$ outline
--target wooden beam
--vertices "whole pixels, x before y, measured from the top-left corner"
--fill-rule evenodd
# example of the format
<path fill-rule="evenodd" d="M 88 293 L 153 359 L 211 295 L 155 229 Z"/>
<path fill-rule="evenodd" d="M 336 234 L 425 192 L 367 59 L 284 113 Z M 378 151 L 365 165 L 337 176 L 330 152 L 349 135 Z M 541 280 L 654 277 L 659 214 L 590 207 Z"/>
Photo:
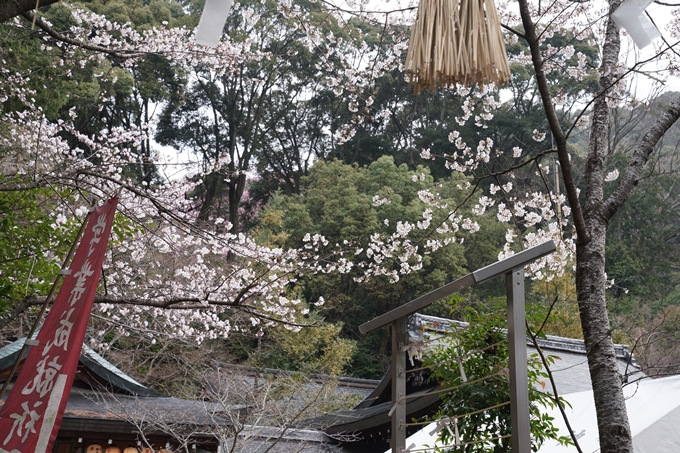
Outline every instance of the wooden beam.
<path fill-rule="evenodd" d="M 399 453 L 403 451 L 405 447 L 406 437 L 406 428 L 404 424 L 406 420 L 406 353 L 404 349 L 408 341 L 408 335 L 406 326 L 407 322 L 406 316 L 397 320 L 392 326 L 392 361 L 391 365 L 392 381 L 392 395 L 393 413 L 391 423 L 391 448 L 393 453 Z"/>
<path fill-rule="evenodd" d="M 409 302 L 398 307 L 359 326 L 359 329 L 362 334 L 366 334 L 385 326 L 393 323 L 397 320 L 408 316 L 430 305 L 434 302 L 454 293 L 462 290 L 475 284 L 473 274 L 469 274 L 463 277 Z"/>
<path fill-rule="evenodd" d="M 520 268 L 534 261 L 555 251 L 556 247 L 552 240 L 520 252 L 510 257 L 492 264 L 476 271 L 396 308 L 359 326 L 360 333 L 366 334 L 393 323 L 400 318 L 408 316 L 430 305 L 434 302 L 466 288 L 475 286 L 479 283 L 500 275 L 506 274 L 514 269 Z"/>

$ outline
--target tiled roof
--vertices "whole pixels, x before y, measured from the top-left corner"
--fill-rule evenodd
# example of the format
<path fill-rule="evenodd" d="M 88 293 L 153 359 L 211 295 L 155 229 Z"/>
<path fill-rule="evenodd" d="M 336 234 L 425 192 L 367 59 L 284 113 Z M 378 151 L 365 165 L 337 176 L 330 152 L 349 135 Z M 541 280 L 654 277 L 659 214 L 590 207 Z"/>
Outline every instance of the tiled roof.
<path fill-rule="evenodd" d="M 423 331 L 443 333 L 449 332 L 462 326 L 467 326 L 466 322 L 415 313 L 409 320 L 409 332 L 412 337 L 416 337 L 421 336 Z M 538 338 L 537 340 L 540 347 L 544 349 L 571 351 L 585 354 L 586 350 L 584 340 L 548 335 L 545 338 Z M 615 352 L 618 358 L 636 364 L 632 356 L 627 345 L 619 344 L 614 344 Z M 527 338 L 527 345 L 533 346 L 531 340 Z"/>
<path fill-rule="evenodd" d="M 329 381 L 333 381 L 340 387 L 346 387 L 358 389 L 369 389 L 369 393 L 373 389 L 380 384 L 381 380 L 366 379 L 328 375 L 316 373 L 310 373 L 306 377 L 317 382 L 324 383 Z M 292 372 L 271 368 L 263 368 L 220 362 L 215 362 L 216 367 L 242 376 L 251 376 L 270 375 L 272 376 L 284 374 L 295 374 Z"/>
<path fill-rule="evenodd" d="M 110 372 L 127 381 L 137 386 L 144 387 L 141 383 L 138 382 L 128 375 L 109 362 L 91 348 L 84 344 L 82 350 L 81 354 L 85 355 L 91 359 L 97 364 Z"/>
<path fill-rule="evenodd" d="M 129 376 L 112 364 L 86 345 L 83 345 L 80 358 L 80 364 L 95 375 L 97 381 L 135 395 L 161 397 L 162 395 L 146 387 Z M 21 338 L 8 345 L 0 348 L 0 370 L 5 370 L 11 368 L 15 362 L 27 338 Z M 31 347 L 28 347 L 22 359 L 26 357 Z"/>
<path fill-rule="evenodd" d="M 171 397 L 141 397 L 126 395 L 101 393 L 96 391 L 76 390 L 69 397 L 65 414 L 71 418 L 82 416 L 91 419 L 123 419 L 140 417 L 140 419 L 161 420 L 168 425 L 178 423 L 202 425 L 230 424 L 219 416 L 226 409 L 223 405 L 215 403 L 180 399 Z M 237 411 L 244 408 L 242 406 L 230 408 Z"/>
<path fill-rule="evenodd" d="M 12 367 L 17 357 L 25 342 L 26 338 L 21 338 L 7 345 L 0 348 L 0 370 L 6 369 Z M 39 331 L 38 330 L 34 333 L 33 338 L 35 339 Z M 30 348 L 24 353 L 24 359 L 30 349 Z"/>
<path fill-rule="evenodd" d="M 585 345 L 583 340 L 548 335 L 544 338 L 537 338 L 537 342 L 540 348 L 556 359 L 551 369 L 557 385 L 557 390 L 560 395 L 588 390 L 592 388 L 586 355 Z M 415 314 L 409 318 L 409 333 L 411 337 L 422 338 L 423 333 L 442 335 L 453 330 L 468 325 L 464 322 L 420 314 Z M 647 377 L 641 371 L 627 345 L 614 344 L 615 352 L 618 359 L 619 372 L 629 381 Z M 536 353 L 536 348 L 531 340 L 527 338 L 528 354 Z M 548 382 L 546 389 L 551 390 Z"/>

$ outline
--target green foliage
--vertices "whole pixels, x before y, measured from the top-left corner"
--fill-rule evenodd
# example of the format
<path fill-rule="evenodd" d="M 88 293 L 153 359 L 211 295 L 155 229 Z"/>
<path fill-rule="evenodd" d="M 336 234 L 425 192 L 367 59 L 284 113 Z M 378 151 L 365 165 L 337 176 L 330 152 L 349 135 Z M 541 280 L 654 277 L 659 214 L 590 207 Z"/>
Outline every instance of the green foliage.
<path fill-rule="evenodd" d="M 254 356 L 254 360 L 257 366 L 273 368 L 289 371 L 297 371 L 305 373 L 318 373 L 333 376 L 340 376 L 351 359 L 355 349 L 355 342 L 338 337 L 342 328 L 342 323 L 335 324 L 325 323 L 317 317 L 311 317 L 315 325 L 295 331 L 287 326 L 277 326 L 269 331 L 265 340 Z"/>
<path fill-rule="evenodd" d="M 121 128 L 144 130 L 151 120 L 157 103 L 161 103 L 176 96 L 183 71 L 171 65 L 163 56 L 149 55 L 132 65 L 115 58 L 93 58 L 92 52 L 75 46 L 66 45 L 28 30 L 26 21 L 19 26 L 9 22 L 0 25 L 0 47 L 3 51 L 4 65 L 10 70 L 3 77 L 18 74 L 25 76 L 27 90 L 35 100 L 35 105 L 43 111 L 49 121 L 64 121 L 77 131 L 88 136 L 98 136 L 101 132 Z M 106 15 L 109 20 L 122 23 L 130 22 L 140 31 L 156 26 L 194 24 L 197 18 L 192 22 L 178 3 L 155 0 L 148 2 L 132 0 L 94 1 L 79 2 L 76 6 Z M 146 140 L 138 147 L 131 147 L 137 155 L 124 169 L 125 176 L 131 176 L 150 185 L 158 181 L 158 175 L 151 158 L 150 142 Z M 55 3 L 41 12 L 57 33 L 67 34 L 70 27 L 76 24 L 69 7 Z M 72 137 L 70 133 L 65 132 L 61 135 L 84 156 L 96 161 L 89 148 Z M 22 111 L 24 104 L 11 96 L 1 107 L 6 111 Z"/>
<path fill-rule="evenodd" d="M 98 109 L 98 104 L 129 96 L 132 92 L 135 82 L 130 72 L 114 65 L 110 60 L 88 58 L 88 53 L 81 49 L 73 49 L 72 55 L 67 54 L 58 46 L 46 45 L 46 41 L 11 24 L 0 24 L 0 47 L 6 51 L 3 55 L 6 66 L 12 67 L 12 74 L 18 73 L 28 77 L 27 88 L 34 90 L 35 103 L 42 108 L 48 119 L 52 121 L 69 119 L 69 110 L 74 107 L 82 118 L 90 119 Z M 46 10 L 45 19 L 50 21 L 56 30 L 68 29 L 74 22 L 68 7 L 55 4 Z M 2 105 L 5 111 L 17 111 L 21 106 L 11 99 Z M 83 124 L 77 124 L 79 129 L 83 129 Z"/>
<path fill-rule="evenodd" d="M 304 234 L 322 234 L 332 244 L 348 243 L 364 250 L 360 254 L 344 257 L 354 261 L 367 259 L 366 250 L 371 242 L 373 234 L 390 234 L 395 231 L 398 221 L 419 221 L 426 206 L 418 197 L 419 190 L 434 189 L 435 184 L 427 168 L 419 167 L 414 173 L 404 164 L 397 166 L 392 157 L 383 156 L 367 167 L 351 166 L 337 161 L 327 162 L 319 161 L 310 170 L 310 175 L 302 180 L 302 195 L 276 195 L 261 216 L 262 222 L 254 234 L 258 241 L 283 247 L 302 247 Z M 346 274 L 323 274 L 312 277 L 304 282 L 302 288 L 306 300 L 315 301 L 322 297 L 327 301 L 319 310 L 328 322 L 344 324 L 343 335 L 359 342 L 352 369 L 354 375 L 379 378 L 384 371 L 384 360 L 389 342 L 382 333 L 359 337 L 357 330 L 358 325 L 442 285 L 466 272 L 463 245 L 453 243 L 430 255 L 425 255 L 422 269 L 400 277 L 399 282 L 392 282 L 386 277 L 374 277 L 367 283 L 355 282 L 359 271 L 353 270 Z M 449 206 L 454 206 L 465 194 L 456 187 L 455 181 L 447 181 L 438 187 Z M 388 204 L 374 205 L 373 196 L 389 200 Z M 437 239 L 436 233 L 426 239 Z M 431 222 L 436 225 L 437 217 Z"/>
<path fill-rule="evenodd" d="M 635 297 L 656 300 L 661 299 L 675 287 L 678 276 L 675 265 L 680 257 L 680 240 L 677 233 L 680 216 L 677 207 L 678 195 L 676 187 L 677 177 L 670 175 L 658 175 L 641 181 L 629 199 L 622 207 L 610 223 L 607 240 L 607 274 L 609 279 L 614 279 L 615 285 L 612 289 L 613 294 L 620 297 L 629 292 Z M 616 162 L 612 162 L 612 166 L 617 167 Z"/>
<path fill-rule="evenodd" d="M 35 103 L 42 107 L 48 119 L 55 120 L 63 113 L 76 103 L 93 103 L 99 91 L 98 82 L 93 75 L 95 64 L 87 61 L 83 66 L 72 64 L 63 65 L 62 52 L 59 48 L 45 45 L 41 39 L 36 39 L 22 29 L 9 24 L 0 24 L 0 47 L 4 50 L 3 57 L 6 66 L 12 68 L 12 73 L 30 75 L 27 88 L 34 90 Z M 10 97 L 2 106 L 4 111 L 20 111 L 23 107 L 22 103 Z M 56 6 L 49 10 L 55 14 L 49 18 L 58 19 L 63 8 Z M 76 55 L 82 57 L 82 53 L 77 51 Z M 70 73 L 70 77 L 64 76 Z"/>
<path fill-rule="evenodd" d="M 504 300 L 492 300 L 477 309 L 465 305 L 465 300 L 453 297 L 450 310 L 463 313 L 468 325 L 459 329 L 443 340 L 425 357 L 424 365 L 433 368 L 431 379 L 452 390 L 444 394 L 437 418 L 456 417 L 461 441 L 469 445 L 441 449 L 436 451 L 475 453 L 490 452 L 497 453 L 513 451 L 510 437 L 502 438 L 511 434 L 510 410 L 509 404 L 489 410 L 484 409 L 509 402 L 508 347 L 506 328 L 506 309 Z M 564 445 L 570 444 L 570 438 L 558 436 L 558 431 L 552 424 L 552 418 L 541 412 L 541 408 L 551 407 L 555 404 L 551 395 L 536 389 L 545 387 L 546 375 L 537 356 L 531 356 L 528 361 L 528 370 L 532 444 L 532 451 L 536 451 L 546 440 L 553 439 Z M 445 429 L 440 432 L 440 440 L 445 445 L 455 445 L 454 432 Z M 465 380 L 460 371 L 461 365 L 464 370 Z M 459 367 L 458 357 L 462 357 L 462 363 Z"/>
<path fill-rule="evenodd" d="M 76 221 L 57 225 L 55 217 L 50 214 L 54 201 L 52 190 L 43 189 L 20 192 L 0 192 L 0 267 L 0 315 L 13 308 L 18 301 L 30 295 L 45 295 L 48 291 L 57 275 L 60 265 L 68 250 L 80 225 Z"/>
<path fill-rule="evenodd" d="M 331 15 L 326 14 L 318 3 L 296 0 L 295 6 L 309 20 L 305 27 L 300 27 L 299 20 L 277 12 L 276 2 L 270 1 L 246 1 L 234 4 L 225 26 L 225 32 L 234 43 L 248 43 L 248 51 L 261 57 L 245 59 L 219 74 L 199 66 L 190 68 L 193 77 L 177 89 L 179 95 L 164 104 L 155 139 L 160 144 L 193 151 L 204 166 L 205 172 L 191 196 L 195 200 L 199 218 L 206 221 L 210 217 L 226 217 L 232 224 L 232 231 L 240 230 L 241 207 L 246 181 L 245 174 L 256 168 L 259 176 L 256 192 L 260 192 L 261 201 L 279 187 L 289 194 L 298 192 L 300 179 L 307 171 L 315 156 L 323 156 L 328 142 L 329 124 L 335 116 L 328 113 L 333 107 L 332 87 L 319 82 L 319 62 L 326 51 L 323 45 L 309 49 L 302 38 L 307 27 L 318 28 L 321 34 L 348 35 Z M 328 64 L 336 64 L 336 59 L 330 58 Z"/>
<path fill-rule="evenodd" d="M 31 307 L 19 304 L 32 296 L 45 296 L 53 284 L 84 219 L 84 213 L 79 216 L 71 209 L 75 206 L 82 205 L 85 201 L 67 190 L 57 190 L 51 188 L 17 191 L 4 191 L 0 193 L 0 316 L 11 313 L 15 316 L 11 322 L 17 321 L 24 311 Z M 128 218 L 117 213 L 112 229 L 111 243 L 121 242 L 124 237 L 134 234 L 137 226 Z M 10 184 L 9 178 L 0 176 L 0 181 Z"/>
<path fill-rule="evenodd" d="M 179 2 L 173 0 L 169 1 L 165 0 L 81 0 L 75 3 L 77 6 L 86 8 L 98 14 L 104 15 L 110 21 L 122 24 L 130 23 L 137 29 L 141 31 L 155 27 L 159 27 L 166 23 L 171 26 L 183 26 L 194 27 L 198 22 L 198 17 L 186 14 L 185 10 Z"/>
<path fill-rule="evenodd" d="M 530 286 L 531 290 L 532 310 L 528 315 L 530 326 L 533 331 L 537 331 L 541 334 L 547 334 L 572 338 L 583 338 L 578 308 L 574 271 L 568 268 L 563 275 L 549 280 L 533 281 Z M 546 319 L 547 312 L 551 315 Z"/>

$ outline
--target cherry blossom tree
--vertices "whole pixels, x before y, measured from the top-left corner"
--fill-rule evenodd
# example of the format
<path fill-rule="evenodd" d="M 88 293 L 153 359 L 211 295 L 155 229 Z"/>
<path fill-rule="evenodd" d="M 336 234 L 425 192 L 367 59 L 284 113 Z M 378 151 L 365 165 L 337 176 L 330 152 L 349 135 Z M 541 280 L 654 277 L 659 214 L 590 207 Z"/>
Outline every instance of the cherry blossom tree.
<path fill-rule="evenodd" d="M 191 193 L 209 170 L 202 165 L 184 167 L 185 178 L 150 185 L 148 178 L 137 179 L 126 169 L 133 165 L 143 165 L 150 154 L 138 152 L 151 134 L 151 124 L 118 125 L 109 123 L 94 133 L 79 126 L 83 120 L 74 106 L 62 117 L 50 117 L 40 103 L 38 94 L 44 84 L 34 83 L 29 75 L 35 68 L 13 73 L 11 63 L 2 67 L 0 96 L 7 108 L 2 113 L 2 194 L 43 192 L 45 221 L 57 235 L 68 236 L 90 205 L 120 192 L 120 214 L 104 274 L 103 288 L 97 299 L 98 312 L 122 332 L 134 329 L 149 336 L 164 334 L 200 341 L 227 335 L 233 328 L 260 330 L 264 323 L 283 322 L 294 328 L 300 327 L 298 319 L 314 301 L 302 301 L 288 292 L 292 283 L 305 275 L 321 272 L 348 272 L 355 264 L 342 256 L 356 253 L 352 244 L 330 244 L 321 234 L 307 235 L 301 249 L 284 249 L 258 245 L 244 234 L 236 233 L 223 217 L 206 217 L 197 222 Z M 180 68 L 198 68 L 221 76 L 249 61 L 253 64 L 280 56 L 253 46 L 251 41 L 225 38 L 214 51 L 194 44 L 192 31 L 184 28 L 151 27 L 141 31 L 85 10 L 69 7 L 70 27 L 59 31 L 45 18 L 37 18 L 42 51 L 53 57 L 48 68 L 66 81 L 74 77 L 75 68 L 93 67 L 91 78 L 112 82 L 149 56 L 161 57 Z M 359 106 L 371 88 L 371 81 L 398 65 L 403 46 L 380 51 L 355 46 L 346 40 L 312 27 L 305 17 L 311 11 L 283 3 L 279 12 L 304 29 L 300 39 L 306 50 L 317 52 L 320 59 L 314 68 L 315 78 L 326 81 L 356 114 L 348 124 L 333 133 L 333 140 L 341 141 L 351 134 L 352 121 L 360 122 L 367 111 L 359 112 Z M 429 253 L 453 240 L 459 228 L 474 229 L 474 222 L 454 214 L 433 226 L 431 211 L 425 211 L 422 221 L 400 223 L 394 232 L 375 234 L 375 250 L 361 267 L 359 278 L 388 275 L 393 280 L 420 268 L 421 253 Z M 13 275 L 8 281 L 15 287 L 26 287 L 23 299 L 9 298 L 5 319 L 10 319 L 42 299 L 28 290 L 42 291 L 24 280 L 49 281 L 47 275 Z M 58 266 L 59 250 L 33 245 L 28 256 L 38 256 Z M 426 250 L 418 250 L 424 232 L 437 228 L 451 237 L 429 243 Z M 3 26 L 19 31 L 27 41 L 35 36 L 28 21 L 17 19 Z M 433 209 L 444 209 L 433 194 L 424 195 Z M 104 90 L 95 100 L 103 108 L 108 96 Z M 380 63 L 367 69 L 364 62 L 382 56 Z M 161 155 L 154 155 L 155 164 L 162 168 L 165 164 Z M 17 242 L 24 232 L 15 229 L 12 240 Z M 104 331 L 94 333 L 95 343 L 104 336 Z M 243 14 L 252 16 L 257 11 L 245 9 Z M 109 70 L 113 64 L 119 71 Z"/>
<path fill-rule="evenodd" d="M 532 10 L 527 1 L 520 1 L 520 11 L 526 39 L 531 49 L 531 57 L 548 122 L 555 141 L 557 154 L 576 233 L 576 282 L 579 308 L 596 403 L 601 448 L 603 452 L 632 451 L 632 440 L 621 389 L 621 379 L 617 370 L 605 297 L 607 282 L 605 271 L 605 242 L 608 222 L 630 196 L 660 138 L 675 122 L 680 115 L 680 99 L 673 102 L 648 131 L 630 155 L 626 166 L 621 169 L 622 176 L 609 196 L 605 198 L 605 184 L 616 179 L 615 175 L 607 175 L 605 163 L 614 150 L 609 147 L 610 112 L 611 106 L 631 96 L 625 90 L 625 77 L 634 70 L 642 67 L 642 62 L 635 62 L 630 70 L 620 58 L 620 30 L 609 16 L 621 3 L 613 0 L 603 12 L 599 33 L 601 43 L 601 61 L 599 70 L 600 88 L 588 106 L 590 136 L 585 171 L 585 192 L 581 198 L 573 176 L 567 142 L 571 129 L 564 131 L 555 114 L 556 98 L 550 94 L 544 75 L 550 68 L 550 56 L 542 55 L 539 48 L 540 38 L 546 31 L 539 33 L 537 25 L 539 10 Z M 556 17 L 561 17 L 562 11 L 582 9 L 583 5 L 556 4 L 550 6 Z M 666 43 L 660 47 L 656 58 L 660 59 L 669 50 Z"/>

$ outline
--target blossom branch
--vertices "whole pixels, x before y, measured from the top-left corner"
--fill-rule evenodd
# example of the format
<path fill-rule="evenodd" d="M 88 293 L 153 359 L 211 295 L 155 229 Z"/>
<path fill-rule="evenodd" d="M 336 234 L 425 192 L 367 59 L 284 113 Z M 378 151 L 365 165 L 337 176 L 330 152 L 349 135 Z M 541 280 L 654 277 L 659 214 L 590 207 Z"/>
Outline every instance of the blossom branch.
<path fill-rule="evenodd" d="M 30 182 L 17 182 L 5 184 L 0 184 L 0 192 L 13 192 L 28 191 L 42 188 L 54 185 L 61 182 L 63 180 L 68 180 L 77 177 L 79 171 L 73 171 L 60 175 L 59 177 L 48 175 L 43 175 L 37 180 Z M 10 180 L 15 180 L 19 179 L 19 175 L 5 175 L 5 179 Z"/>
<path fill-rule="evenodd" d="M 572 211 L 578 241 L 585 241 L 589 239 L 575 181 L 572 170 L 566 139 L 559 122 L 552 100 L 540 50 L 540 46 L 535 27 L 531 17 L 527 0 L 519 0 L 521 17 L 525 30 L 525 37 L 530 48 L 536 79 L 547 120 L 556 143 L 558 158 L 560 162 L 566 192 Z"/>
<path fill-rule="evenodd" d="M 501 22 L 501 27 L 519 37 L 526 40 L 526 36 L 522 33 L 515 29 L 509 26 L 502 23 Z"/>
<path fill-rule="evenodd" d="M 143 54 L 130 52 L 131 53 L 122 52 L 104 47 L 87 43 L 70 38 L 56 31 L 46 22 L 31 12 L 25 12 L 20 15 L 36 25 L 50 36 L 59 41 L 92 51 L 105 53 L 117 58 L 131 58 L 140 56 Z"/>

